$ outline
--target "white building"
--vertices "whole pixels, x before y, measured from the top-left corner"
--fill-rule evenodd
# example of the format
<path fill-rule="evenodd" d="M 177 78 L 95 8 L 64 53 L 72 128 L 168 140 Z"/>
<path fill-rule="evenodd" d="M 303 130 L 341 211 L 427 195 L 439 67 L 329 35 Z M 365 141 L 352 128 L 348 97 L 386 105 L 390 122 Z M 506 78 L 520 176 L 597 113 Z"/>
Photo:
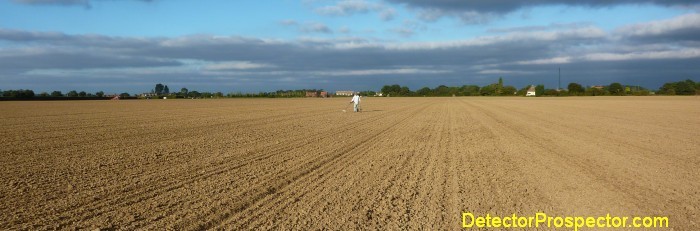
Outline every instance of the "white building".
<path fill-rule="evenodd" d="M 529 89 L 527 91 L 526 96 L 536 96 L 536 92 L 535 87 L 534 85 L 531 85 Z"/>
<path fill-rule="evenodd" d="M 353 96 L 354 92 L 355 91 L 336 91 L 335 94 L 337 96 Z"/>

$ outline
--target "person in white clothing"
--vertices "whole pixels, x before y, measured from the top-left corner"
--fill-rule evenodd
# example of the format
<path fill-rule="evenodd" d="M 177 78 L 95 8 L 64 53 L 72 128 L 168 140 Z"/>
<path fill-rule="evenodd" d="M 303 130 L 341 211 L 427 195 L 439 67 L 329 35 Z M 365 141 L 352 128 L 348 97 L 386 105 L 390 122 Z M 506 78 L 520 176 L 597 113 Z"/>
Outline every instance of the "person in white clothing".
<path fill-rule="evenodd" d="M 350 102 L 350 103 L 354 103 L 354 112 L 359 112 L 359 105 L 361 101 L 359 94 L 359 93 L 356 92 L 352 98 Z"/>

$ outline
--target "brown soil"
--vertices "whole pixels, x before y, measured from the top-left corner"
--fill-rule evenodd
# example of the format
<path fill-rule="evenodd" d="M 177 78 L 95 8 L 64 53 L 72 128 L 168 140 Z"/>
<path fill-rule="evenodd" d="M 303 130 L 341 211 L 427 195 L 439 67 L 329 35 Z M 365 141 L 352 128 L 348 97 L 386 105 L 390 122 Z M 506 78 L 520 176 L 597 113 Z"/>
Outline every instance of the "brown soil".
<path fill-rule="evenodd" d="M 461 228 L 461 212 L 507 216 L 514 214 L 531 216 L 540 211 L 557 216 L 668 216 L 671 228 L 679 230 L 697 229 L 700 209 L 700 97 L 572 97 L 568 98 L 365 98 L 362 113 L 345 112 L 347 99 L 162 100 L 66 102 L 0 102 L 0 230 L 17 229 L 229 229 L 390 229 L 456 230 Z"/>

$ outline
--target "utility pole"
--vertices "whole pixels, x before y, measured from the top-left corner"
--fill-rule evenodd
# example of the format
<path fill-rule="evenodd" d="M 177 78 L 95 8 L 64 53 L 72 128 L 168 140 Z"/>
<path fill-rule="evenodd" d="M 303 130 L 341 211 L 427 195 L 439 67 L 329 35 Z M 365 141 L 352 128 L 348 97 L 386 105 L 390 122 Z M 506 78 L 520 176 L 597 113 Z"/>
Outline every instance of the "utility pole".
<path fill-rule="evenodd" d="M 561 91 L 561 69 L 559 66 L 559 72 L 558 87 L 558 91 Z"/>

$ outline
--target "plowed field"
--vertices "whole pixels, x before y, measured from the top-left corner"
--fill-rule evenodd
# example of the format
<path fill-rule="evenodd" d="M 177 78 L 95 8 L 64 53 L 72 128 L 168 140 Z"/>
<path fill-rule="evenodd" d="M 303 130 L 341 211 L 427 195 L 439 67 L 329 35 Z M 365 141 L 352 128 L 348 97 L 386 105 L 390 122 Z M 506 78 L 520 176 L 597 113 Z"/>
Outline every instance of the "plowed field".
<path fill-rule="evenodd" d="M 462 213 L 533 216 L 538 211 L 553 216 L 668 216 L 670 227 L 677 230 L 697 230 L 700 213 L 700 97 L 471 98 L 364 98 L 363 113 L 352 113 L 346 105 L 347 98 L 321 99 L 153 100 L 126 101 L 0 102 L 0 230 L 31 229 L 136 229 L 159 230 L 223 229 L 232 230 L 263 229 L 400 229 L 461 230 Z"/>

